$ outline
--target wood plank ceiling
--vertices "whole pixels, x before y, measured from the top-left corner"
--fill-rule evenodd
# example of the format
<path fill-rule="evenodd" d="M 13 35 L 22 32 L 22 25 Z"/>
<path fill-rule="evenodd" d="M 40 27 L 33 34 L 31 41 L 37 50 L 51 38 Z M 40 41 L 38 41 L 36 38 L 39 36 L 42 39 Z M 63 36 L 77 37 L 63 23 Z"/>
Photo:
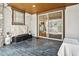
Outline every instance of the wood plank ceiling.
<path fill-rule="evenodd" d="M 55 9 L 60 8 L 62 8 L 68 6 L 76 4 L 74 3 L 11 3 L 8 5 L 15 9 L 22 10 L 28 12 L 32 14 L 37 13 L 41 13 L 46 11 Z"/>

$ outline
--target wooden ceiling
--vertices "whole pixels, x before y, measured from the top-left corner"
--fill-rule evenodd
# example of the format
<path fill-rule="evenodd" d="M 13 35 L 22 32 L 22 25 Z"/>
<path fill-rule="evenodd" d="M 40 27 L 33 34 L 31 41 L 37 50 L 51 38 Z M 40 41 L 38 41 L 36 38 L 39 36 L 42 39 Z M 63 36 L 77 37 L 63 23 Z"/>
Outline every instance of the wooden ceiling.
<path fill-rule="evenodd" d="M 75 4 L 76 3 L 11 3 L 8 5 L 12 7 L 12 8 L 20 10 L 25 11 L 32 14 L 37 13 L 41 13 L 46 11 L 55 9 L 60 8 L 61 8 Z M 36 7 L 33 7 L 34 4 Z"/>

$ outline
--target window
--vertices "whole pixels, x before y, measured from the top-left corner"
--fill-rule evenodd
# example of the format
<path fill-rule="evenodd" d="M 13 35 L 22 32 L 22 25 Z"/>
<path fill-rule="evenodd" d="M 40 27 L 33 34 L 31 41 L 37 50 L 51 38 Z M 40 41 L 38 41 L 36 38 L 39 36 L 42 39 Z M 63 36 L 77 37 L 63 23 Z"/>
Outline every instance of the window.
<path fill-rule="evenodd" d="M 21 11 L 18 11 L 13 9 L 12 12 L 12 25 L 25 25 L 25 12 Z"/>

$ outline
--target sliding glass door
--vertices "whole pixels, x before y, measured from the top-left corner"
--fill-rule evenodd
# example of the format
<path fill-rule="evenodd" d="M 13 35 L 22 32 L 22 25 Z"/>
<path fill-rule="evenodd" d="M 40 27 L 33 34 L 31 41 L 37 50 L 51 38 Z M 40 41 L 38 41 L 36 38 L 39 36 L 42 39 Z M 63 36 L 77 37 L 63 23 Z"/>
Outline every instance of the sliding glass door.
<path fill-rule="evenodd" d="M 65 26 L 64 23 L 66 23 L 62 20 L 64 20 L 64 16 L 63 11 L 65 10 L 60 10 L 56 11 L 50 12 L 43 14 L 39 14 L 38 17 L 38 36 L 41 37 L 52 38 L 59 39 L 63 39 L 64 37 L 64 30 Z"/>

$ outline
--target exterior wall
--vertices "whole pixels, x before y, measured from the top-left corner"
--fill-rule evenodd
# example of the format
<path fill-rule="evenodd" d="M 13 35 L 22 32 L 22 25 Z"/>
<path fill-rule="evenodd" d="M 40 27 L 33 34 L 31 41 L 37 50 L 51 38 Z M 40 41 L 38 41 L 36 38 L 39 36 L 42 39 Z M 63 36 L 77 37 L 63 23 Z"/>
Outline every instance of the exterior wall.
<path fill-rule="evenodd" d="M 31 14 L 25 13 L 25 25 L 12 25 L 12 10 L 10 6 L 8 6 L 4 8 L 4 34 L 6 37 L 6 33 L 9 32 L 10 32 L 12 36 L 17 36 L 15 35 L 23 34 L 28 32 L 27 29 L 30 30 L 31 27 L 30 22 L 31 18 Z"/>
<path fill-rule="evenodd" d="M 37 15 L 35 14 L 32 15 L 31 26 L 31 31 L 33 36 L 37 36 Z"/>
<path fill-rule="evenodd" d="M 4 24 L 3 23 L 3 19 L 4 21 L 3 17 L 3 13 L 4 7 L 3 9 L 3 4 L 0 4 L 0 47 L 4 46 L 3 45 L 4 40 L 3 29 Z"/>
<path fill-rule="evenodd" d="M 66 8 L 65 13 L 65 37 L 75 38 L 79 38 L 79 4 L 75 4 L 77 5 L 73 5 Z"/>

